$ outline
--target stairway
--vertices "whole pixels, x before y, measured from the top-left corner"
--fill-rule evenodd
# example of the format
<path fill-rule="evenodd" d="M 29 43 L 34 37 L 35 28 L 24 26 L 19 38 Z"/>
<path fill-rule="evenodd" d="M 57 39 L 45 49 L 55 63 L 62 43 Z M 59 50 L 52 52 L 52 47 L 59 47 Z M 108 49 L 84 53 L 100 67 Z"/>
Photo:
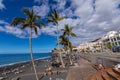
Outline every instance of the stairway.
<path fill-rule="evenodd" d="M 106 68 L 104 69 L 98 70 L 98 71 L 94 73 L 90 76 L 89 76 L 87 80 L 120 80 L 120 69 L 116 70 L 115 68 Z"/>
<path fill-rule="evenodd" d="M 109 75 L 115 79 L 116 80 L 120 80 L 120 74 L 116 73 L 113 69 L 114 68 L 109 68 L 107 71 L 108 75 Z"/>

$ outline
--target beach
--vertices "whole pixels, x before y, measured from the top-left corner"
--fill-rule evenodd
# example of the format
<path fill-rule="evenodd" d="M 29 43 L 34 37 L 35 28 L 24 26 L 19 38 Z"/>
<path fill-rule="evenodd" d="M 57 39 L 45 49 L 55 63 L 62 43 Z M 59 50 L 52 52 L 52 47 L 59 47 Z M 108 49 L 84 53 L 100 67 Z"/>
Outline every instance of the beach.
<path fill-rule="evenodd" d="M 12 65 L 6 66 L 0 68 L 0 74 L 1 74 L 0 76 L 6 77 L 5 78 L 4 80 L 18 80 L 16 79 L 20 78 L 20 80 L 34 80 L 35 78 L 35 76 L 32 65 L 31 66 L 31 61 L 27 61 L 29 62 L 20 63 Z M 39 78 L 39 79 L 44 80 L 49 80 L 50 77 L 52 77 L 52 80 L 60 79 L 64 79 L 65 80 L 65 79 L 67 75 L 67 73 L 68 67 L 64 68 L 58 67 L 60 68 L 52 68 L 52 70 L 53 74 L 48 74 L 47 76 L 43 77 L 43 73 L 45 72 L 47 68 L 51 66 L 51 63 L 49 59 L 44 60 L 46 59 L 39 59 L 35 61 L 37 71 Z M 57 71 L 61 72 L 59 73 L 61 74 L 57 75 Z"/>
<path fill-rule="evenodd" d="M 39 80 L 87 80 L 89 76 L 96 72 L 96 69 L 91 65 L 95 64 L 96 61 L 97 60 L 93 58 L 95 58 L 102 57 L 100 58 L 105 58 L 103 62 L 107 62 L 103 65 L 107 65 L 108 64 L 112 66 L 113 62 L 112 64 L 111 59 L 109 60 L 105 60 L 108 59 L 99 55 L 95 56 L 97 55 L 91 57 L 90 59 L 91 55 L 89 54 L 79 54 L 79 58 L 75 61 L 74 60 L 74 64 L 72 65 L 69 64 L 69 61 L 67 57 L 63 58 L 64 62 L 64 63 L 68 62 L 68 65 L 64 68 L 60 67 L 62 66 L 56 67 L 52 66 L 53 58 L 43 59 L 39 59 L 35 60 L 35 64 L 37 71 L 37 75 L 38 73 Z M 31 61 L 26 61 L 26 62 L 14 64 L 13 65 L 5 66 L 0 68 L 0 78 L 3 77 L 5 78 L 3 80 L 35 80 L 35 75 L 33 69 L 33 67 Z M 112 62 L 113 60 L 115 64 L 116 62 L 116 61 L 112 59 Z M 49 70 L 48 72 L 48 68 L 51 68 L 50 72 Z M 106 66 L 109 67 L 111 66 Z M 95 61 L 93 61 L 94 59 Z M 88 60 L 89 59 L 91 60 Z M 1 80 L 3 79 L 0 79 Z"/>
<path fill-rule="evenodd" d="M 28 1 L 22 0 L 0 0 L 0 80 L 120 80 L 120 22 L 120 0 L 32 0 Z"/>

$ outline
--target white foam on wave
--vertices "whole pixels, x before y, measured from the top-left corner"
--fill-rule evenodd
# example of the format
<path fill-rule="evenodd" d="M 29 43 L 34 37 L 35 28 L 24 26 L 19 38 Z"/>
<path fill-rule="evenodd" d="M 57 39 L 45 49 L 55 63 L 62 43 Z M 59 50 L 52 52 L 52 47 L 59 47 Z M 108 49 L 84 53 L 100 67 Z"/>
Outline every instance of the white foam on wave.
<path fill-rule="evenodd" d="M 24 61 L 16 62 L 13 63 L 0 65 L 0 67 L 11 66 L 16 64 L 25 63 L 30 61 L 32 60 L 28 60 Z M 44 57 L 35 59 L 36 60 L 44 59 L 48 59 L 52 57 L 50 56 L 46 56 L 48 57 Z"/>
<path fill-rule="evenodd" d="M 34 60 L 44 59 L 48 59 L 52 57 L 50 56 L 46 56 L 48 57 L 44 57 L 36 59 Z"/>

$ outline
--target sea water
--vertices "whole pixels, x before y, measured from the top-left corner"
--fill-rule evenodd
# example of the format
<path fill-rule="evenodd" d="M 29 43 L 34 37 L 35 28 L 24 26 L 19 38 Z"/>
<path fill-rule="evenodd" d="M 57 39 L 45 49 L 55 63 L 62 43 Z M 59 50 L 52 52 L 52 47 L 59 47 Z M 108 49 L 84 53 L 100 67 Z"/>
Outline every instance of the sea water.
<path fill-rule="evenodd" d="M 0 68 L 1 66 L 12 65 L 18 63 L 27 62 L 25 61 L 30 61 L 31 60 L 30 55 L 29 53 L 22 54 L 18 53 L 20 54 L 15 53 L 17 54 L 0 54 Z M 51 57 L 51 53 L 35 53 L 33 55 L 35 60 L 36 59 L 43 59 L 50 58 Z"/>

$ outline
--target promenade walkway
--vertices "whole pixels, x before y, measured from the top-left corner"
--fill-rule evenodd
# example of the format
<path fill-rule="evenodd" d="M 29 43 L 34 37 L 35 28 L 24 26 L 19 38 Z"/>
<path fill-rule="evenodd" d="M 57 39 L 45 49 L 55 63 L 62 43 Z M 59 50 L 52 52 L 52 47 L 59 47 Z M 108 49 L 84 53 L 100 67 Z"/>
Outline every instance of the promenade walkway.
<path fill-rule="evenodd" d="M 87 80 L 88 77 L 96 71 L 91 65 L 91 63 L 90 63 L 86 60 L 82 58 L 80 58 L 78 62 L 79 64 L 79 66 L 74 66 L 69 69 L 68 74 L 66 80 Z"/>
<path fill-rule="evenodd" d="M 104 56 L 97 54 L 99 55 L 87 54 L 82 54 L 80 55 L 81 57 L 78 62 L 79 64 L 79 66 L 74 66 L 69 69 L 68 74 L 66 80 L 120 80 L 120 70 L 116 71 L 111 67 L 113 65 L 120 62 L 119 61 L 119 60 L 116 56 L 114 59 L 114 56 L 112 57 L 113 56 L 109 57 L 109 58 L 103 55 Z M 92 67 L 93 65 L 94 64 L 98 62 L 97 59 L 98 61 L 98 57 L 99 57 L 101 58 L 104 65 L 104 66 L 109 67 L 108 69 L 104 69 L 99 71 L 97 71 Z M 90 77 L 93 76 L 93 78 Z"/>

